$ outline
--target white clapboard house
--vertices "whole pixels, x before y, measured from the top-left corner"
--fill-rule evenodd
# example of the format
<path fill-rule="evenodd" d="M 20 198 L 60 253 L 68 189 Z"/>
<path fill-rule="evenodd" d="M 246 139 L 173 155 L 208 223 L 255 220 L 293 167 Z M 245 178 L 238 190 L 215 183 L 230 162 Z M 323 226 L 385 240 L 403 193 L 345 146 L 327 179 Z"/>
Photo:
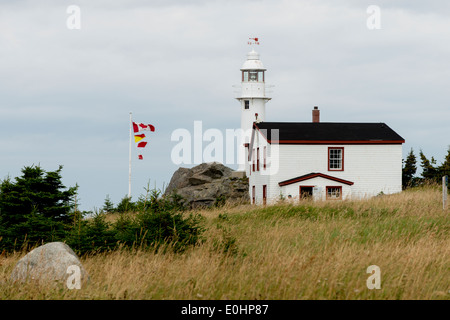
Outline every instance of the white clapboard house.
<path fill-rule="evenodd" d="M 249 137 L 245 144 L 245 169 L 241 167 L 249 179 L 249 191 L 252 203 L 261 204 L 277 201 L 281 198 L 293 200 L 307 198 L 318 200 L 362 199 L 381 194 L 390 194 L 400 192 L 402 188 L 402 145 L 405 140 L 385 123 L 354 123 L 320 122 L 320 112 L 317 106 L 312 109 L 312 122 L 265 122 L 265 103 L 270 100 L 265 94 L 265 70 L 257 53 L 252 50 L 242 68 L 242 91 L 238 99 L 241 103 L 241 126 L 244 131 L 250 132 Z"/>

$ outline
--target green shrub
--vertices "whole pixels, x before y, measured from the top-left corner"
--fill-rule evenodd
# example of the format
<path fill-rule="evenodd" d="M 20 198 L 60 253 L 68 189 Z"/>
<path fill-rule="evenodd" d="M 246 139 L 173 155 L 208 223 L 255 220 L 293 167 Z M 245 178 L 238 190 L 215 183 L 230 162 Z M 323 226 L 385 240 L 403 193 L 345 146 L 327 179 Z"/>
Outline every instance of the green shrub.
<path fill-rule="evenodd" d="M 189 216 L 184 217 L 182 213 L 163 210 L 163 211 L 148 212 L 144 211 L 136 216 L 137 228 L 135 231 L 136 239 L 141 246 L 158 246 L 162 244 L 168 243 L 172 244 L 175 251 L 177 252 L 184 251 L 188 246 L 197 244 L 204 227 L 201 226 L 202 217 L 198 215 L 189 214 Z"/>
<path fill-rule="evenodd" d="M 123 198 L 115 209 L 108 196 L 101 213 L 79 212 L 76 207 L 76 187 L 67 189 L 62 185 L 60 172 L 62 167 L 53 172 L 46 172 L 38 166 L 26 167 L 22 170 L 23 176 L 16 178 L 14 182 L 8 178 L 0 183 L 0 253 L 4 250 L 10 251 L 53 241 L 64 241 L 79 254 L 93 253 L 115 249 L 119 247 L 158 247 L 163 244 L 168 244 L 177 252 L 184 251 L 187 247 L 199 243 L 203 231 L 202 216 L 191 214 L 187 216 L 183 215 L 184 207 L 182 198 L 176 195 L 161 198 L 159 190 L 150 190 L 135 203 L 127 196 Z M 106 221 L 106 214 L 103 210 L 107 212 L 118 212 L 120 217 L 113 223 Z"/>
<path fill-rule="evenodd" d="M 116 208 L 115 210 L 114 205 L 109 196 L 108 194 L 105 199 L 104 204 L 102 208 L 102 211 L 106 213 L 112 213 L 116 212 Z"/>
<path fill-rule="evenodd" d="M 117 206 L 118 207 L 114 210 L 117 212 L 121 213 L 130 212 L 134 212 L 136 209 L 136 205 L 135 203 L 131 201 L 131 197 L 125 196 L 124 196 Z"/>
<path fill-rule="evenodd" d="M 58 170 L 46 172 L 39 166 L 29 166 L 22 169 L 22 175 L 14 180 L 7 178 L 0 183 L 0 227 L 1 235 L 0 249 L 10 251 L 21 248 L 28 245 L 32 246 L 44 242 L 64 240 L 67 227 L 72 219 L 71 212 L 74 207 L 77 186 L 66 189 L 61 180 L 62 165 Z"/>
<path fill-rule="evenodd" d="M 114 231 L 111 228 L 110 224 L 105 220 L 106 216 L 104 213 L 96 213 L 94 216 L 88 219 L 82 219 L 81 213 L 78 219 L 72 226 L 66 235 L 65 241 L 73 250 L 79 254 L 98 252 L 114 249 L 117 243 Z"/>

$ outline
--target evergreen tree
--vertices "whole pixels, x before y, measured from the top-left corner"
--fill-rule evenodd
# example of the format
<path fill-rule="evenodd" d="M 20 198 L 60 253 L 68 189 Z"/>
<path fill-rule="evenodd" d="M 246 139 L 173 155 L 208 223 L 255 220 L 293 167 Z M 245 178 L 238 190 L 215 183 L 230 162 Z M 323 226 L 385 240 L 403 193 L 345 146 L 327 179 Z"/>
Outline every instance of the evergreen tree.
<path fill-rule="evenodd" d="M 431 160 L 432 161 L 428 160 L 421 150 L 420 153 L 422 172 L 422 177 L 424 180 L 431 181 L 438 181 L 439 175 L 439 169 L 434 165 L 436 165 L 436 161 L 432 156 Z"/>
<path fill-rule="evenodd" d="M 152 248 L 156 245 L 170 244 L 175 252 L 180 252 L 202 240 L 201 235 L 203 229 L 201 216 L 190 214 L 187 218 L 183 214 L 183 206 L 180 198 L 165 198 L 159 197 L 161 191 L 153 190 L 142 197 L 139 206 L 128 197 L 124 197 L 115 211 L 121 213 L 115 223 L 107 222 L 105 213 L 97 213 L 88 219 L 83 218 L 89 212 L 80 212 L 76 207 L 76 194 L 78 186 L 67 189 L 61 182 L 61 165 L 57 171 L 46 172 L 38 166 L 32 166 L 22 169 L 22 176 L 13 180 L 8 178 L 0 182 L 0 253 L 4 250 L 11 251 L 52 241 L 64 241 L 80 254 L 112 250 L 121 246 L 130 247 L 138 246 L 144 248 Z M 108 195 L 104 208 L 109 210 L 113 206 Z M 135 215 L 126 214 L 134 211 Z"/>
<path fill-rule="evenodd" d="M 444 161 L 440 167 L 439 168 L 439 173 L 440 177 L 447 175 L 450 179 L 450 145 L 448 148 L 448 151 Z"/>
<path fill-rule="evenodd" d="M 102 210 L 102 211 L 106 213 L 111 213 L 115 212 L 115 210 L 114 205 L 109 196 L 108 194 L 105 199 L 104 204 Z"/>
<path fill-rule="evenodd" d="M 131 201 L 131 197 L 125 196 L 124 196 L 120 202 L 118 204 L 116 210 L 116 212 L 122 213 L 127 212 L 132 212 L 136 210 L 136 205 L 135 203 Z"/>
<path fill-rule="evenodd" d="M 402 184 L 403 188 L 410 187 L 414 185 L 413 180 L 415 174 L 417 170 L 416 161 L 416 155 L 415 157 L 412 147 L 406 159 L 404 166 L 402 170 Z"/>
<path fill-rule="evenodd" d="M 14 182 L 9 177 L 0 183 L 0 228 L 2 232 L 2 238 L 0 246 L 7 249 L 12 249 L 16 243 L 19 247 L 27 242 L 33 245 L 41 241 L 54 241 L 64 237 L 65 230 L 72 220 L 70 211 L 73 207 L 73 200 L 77 190 L 77 187 L 66 188 L 61 181 L 61 175 L 62 165 L 57 171 L 46 172 L 39 166 L 30 166 L 22 168 L 22 177 L 16 177 Z"/>

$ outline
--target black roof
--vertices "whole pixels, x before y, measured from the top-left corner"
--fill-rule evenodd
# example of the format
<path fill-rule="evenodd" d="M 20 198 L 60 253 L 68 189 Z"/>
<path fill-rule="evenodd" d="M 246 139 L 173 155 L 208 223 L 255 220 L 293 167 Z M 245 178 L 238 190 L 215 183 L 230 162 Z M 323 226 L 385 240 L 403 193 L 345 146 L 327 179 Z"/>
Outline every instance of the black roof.
<path fill-rule="evenodd" d="M 279 129 L 279 137 L 280 143 L 310 143 L 331 142 L 366 143 L 403 143 L 404 139 L 384 123 L 346 123 L 324 122 L 315 123 L 311 122 L 260 122 L 254 124 L 267 139 L 270 143 L 272 139 L 271 129 Z"/>

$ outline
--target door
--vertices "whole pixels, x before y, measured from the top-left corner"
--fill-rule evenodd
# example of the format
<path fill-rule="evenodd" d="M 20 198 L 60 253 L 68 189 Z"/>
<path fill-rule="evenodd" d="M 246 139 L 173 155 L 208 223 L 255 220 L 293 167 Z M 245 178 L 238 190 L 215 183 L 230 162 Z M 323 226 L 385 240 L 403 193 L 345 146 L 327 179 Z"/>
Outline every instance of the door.
<path fill-rule="evenodd" d="M 300 200 L 308 200 L 312 199 L 313 194 L 313 190 L 314 186 L 300 186 L 299 189 L 299 196 Z"/>
<path fill-rule="evenodd" d="M 267 191 L 267 185 L 263 185 L 263 205 L 266 205 Z"/>

